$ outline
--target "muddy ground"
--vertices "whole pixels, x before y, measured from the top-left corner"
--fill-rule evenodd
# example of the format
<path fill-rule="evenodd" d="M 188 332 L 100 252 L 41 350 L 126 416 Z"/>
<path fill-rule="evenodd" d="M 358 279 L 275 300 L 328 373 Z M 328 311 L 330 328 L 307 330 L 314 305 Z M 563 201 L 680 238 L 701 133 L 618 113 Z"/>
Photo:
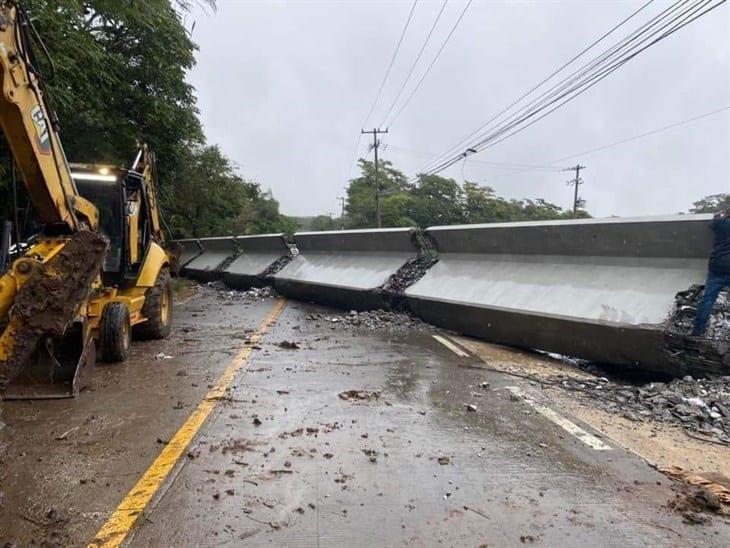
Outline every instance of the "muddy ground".
<path fill-rule="evenodd" d="M 358 324 L 343 312 L 291 301 L 254 350 L 150 505 L 145 507 L 127 543 L 132 546 L 406 546 L 586 546 L 730 546 L 730 518 L 683 503 L 694 491 L 654 469 L 659 462 L 720 476 L 728 474 L 728 448 L 685 437 L 681 430 L 668 433 L 686 442 L 682 454 L 647 449 L 673 446 L 659 431 L 621 433 L 620 425 L 607 425 L 612 416 L 591 416 L 587 404 L 513 374 L 572 367 L 541 356 L 446 336 L 453 349 L 433 337 L 445 335 L 427 326 L 398 327 L 398 317 L 373 327 L 371 317 Z M 276 299 L 218 291 L 204 287 L 176 313 L 174 334 L 168 341 L 135 343 L 132 359 L 123 364 L 97 366 L 93 389 L 72 400 L 5 403 L 3 441 L 11 440 L 0 521 L 0 541 L 7 543 L 86 546 L 274 307 Z M 587 435 L 567 431 L 559 419 L 566 420 Z"/>

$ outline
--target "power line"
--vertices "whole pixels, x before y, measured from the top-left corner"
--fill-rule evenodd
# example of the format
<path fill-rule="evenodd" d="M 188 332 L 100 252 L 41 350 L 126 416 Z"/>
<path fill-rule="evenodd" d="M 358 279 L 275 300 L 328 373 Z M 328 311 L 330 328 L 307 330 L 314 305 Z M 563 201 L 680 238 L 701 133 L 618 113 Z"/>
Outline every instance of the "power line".
<path fill-rule="evenodd" d="M 707 0 L 698 2 L 655 31 L 631 48 L 637 48 L 649 40 L 659 32 L 674 24 L 681 18 L 689 15 L 693 17 L 687 21 L 682 22 L 631 54 L 619 59 L 607 68 L 588 76 L 583 80 L 578 79 L 583 75 L 588 74 L 590 69 L 584 70 L 582 74 L 568 82 L 559 89 L 555 91 L 530 111 L 528 106 L 515 116 L 528 111 L 523 118 L 519 118 L 508 123 L 502 127 L 494 130 L 492 134 L 484 138 L 472 147 L 482 149 L 490 147 L 523 130 L 586 91 L 639 54 L 651 46 L 681 29 L 693 20 L 721 4 L 721 3 L 699 14 L 691 13 L 707 5 L 712 0 Z M 541 111 L 567 96 L 567 99 L 529 124 L 496 141 L 494 140 L 524 121 L 534 116 Z M 600 67 L 599 61 L 591 68 Z M 635 36 L 631 41 L 636 40 Z"/>
<path fill-rule="evenodd" d="M 686 0 L 677 3 L 602 54 L 596 59 L 572 74 L 516 113 L 491 129 L 490 133 L 471 144 L 469 152 L 477 152 L 490 147 L 522 131 L 577 97 L 592 87 L 629 61 L 653 45 L 670 36 L 682 28 L 725 3 L 726 0 L 721 0 L 713 4 L 712 0 L 698 1 L 685 8 Z M 467 152 L 455 156 L 428 170 L 427 173 L 437 173 L 461 160 Z M 550 109 L 528 123 L 527 121 L 549 108 Z M 672 13 L 682 8 L 679 14 Z M 657 29 L 651 30 L 658 25 Z M 636 44 L 630 45 L 638 40 Z"/>
<path fill-rule="evenodd" d="M 541 165 L 551 166 L 558 170 L 560 167 L 554 165 L 563 161 L 605 150 L 623 144 L 647 137 L 715 115 L 725 111 L 730 110 L 730 106 L 726 106 L 721 108 L 667 125 L 636 135 L 583 151 L 579 153 L 569 155 L 546 162 Z M 514 174 L 528 171 L 533 171 L 533 167 L 525 165 L 525 168 L 516 170 Z M 474 159 L 469 161 L 473 163 L 477 163 Z M 500 175 L 498 179 L 503 178 Z"/>
<path fill-rule="evenodd" d="M 402 30 L 388 67 L 368 113 L 363 121 L 362 126 L 366 126 L 367 122 L 372 114 L 380 97 L 388 77 L 391 71 L 405 35 L 411 21 L 418 0 L 414 0 L 405 24 Z M 349 165 L 347 179 L 349 181 L 352 171 L 352 169 L 356 161 L 360 144 L 361 142 L 362 134 L 359 133 L 353 157 Z"/>
<path fill-rule="evenodd" d="M 365 119 L 361 125 L 365 127 L 376 106 L 384 88 L 385 84 L 392 69 L 397 55 L 400 49 L 403 40 L 410 23 L 417 4 L 418 0 L 414 0 L 407 19 L 401 33 L 395 49 L 392 56 L 388 67 L 372 104 Z"/>
<path fill-rule="evenodd" d="M 537 170 L 560 171 L 560 169 L 552 165 L 544 164 L 531 164 L 504 162 L 495 162 L 479 160 L 467 158 L 466 160 L 468 164 L 472 164 L 481 165 L 503 169 L 516 169 L 520 171 L 529 170 Z M 437 158 L 437 154 L 418 151 L 388 144 L 388 150 L 391 150 L 397 154 L 420 158 Z"/>
<path fill-rule="evenodd" d="M 650 0 L 643 5 L 595 40 L 582 50 L 541 81 L 493 116 L 472 132 L 453 145 L 444 153 L 438 158 L 440 159 L 451 154 L 456 150 L 461 148 L 467 141 L 477 134 L 497 118 L 508 111 L 540 87 L 549 81 L 575 61 L 601 42 L 651 4 L 655 0 Z"/>
<path fill-rule="evenodd" d="M 408 73 L 397 95 L 388 109 L 381 125 L 384 126 L 384 123 L 388 118 L 400 98 L 412 75 L 418 63 L 421 58 L 426 47 L 441 17 L 448 2 L 448 0 L 444 0 L 438 13 L 427 35 L 425 40 Z"/>
<path fill-rule="evenodd" d="M 634 41 L 664 18 L 670 15 L 689 0 L 683 0 L 671 6 L 645 23 L 595 58 L 576 70 L 536 98 L 516 113 L 510 115 L 507 120 L 513 119 L 531 108 L 540 107 L 554 101 L 554 97 L 568 86 L 577 82 L 587 74 L 599 67 Z M 458 161 L 458 157 L 451 160 L 445 160 L 443 164 L 439 165 L 440 170 Z M 484 130 L 479 138 L 483 139 L 488 130 Z M 502 111 L 503 114 L 509 111 L 511 107 Z M 491 119 L 494 120 L 500 116 L 496 115 Z M 489 124 L 484 124 L 483 128 Z M 519 101 L 512 104 L 516 105 Z M 448 165 L 444 166 L 448 161 Z"/>
<path fill-rule="evenodd" d="M 577 157 L 607 149 L 613 147 L 662 132 L 683 125 L 729 110 L 730 106 L 726 106 L 719 109 L 665 126 L 637 135 L 594 148 L 586 150 L 580 153 L 569 155 L 547 163 L 553 164 Z"/>
<path fill-rule="evenodd" d="M 438 59 L 445 47 L 466 13 L 472 3 L 473 0 L 469 0 L 456 21 L 440 48 L 413 90 L 412 90 L 410 94 L 391 120 L 388 125 L 392 125 L 402 112 L 415 94 Z"/>

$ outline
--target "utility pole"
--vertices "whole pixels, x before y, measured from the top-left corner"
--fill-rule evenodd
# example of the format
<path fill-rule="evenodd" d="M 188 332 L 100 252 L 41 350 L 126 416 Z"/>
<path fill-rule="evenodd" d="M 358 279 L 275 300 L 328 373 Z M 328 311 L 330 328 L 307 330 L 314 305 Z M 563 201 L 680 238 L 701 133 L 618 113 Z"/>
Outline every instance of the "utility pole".
<path fill-rule="evenodd" d="M 568 168 L 567 168 L 562 171 L 575 171 L 575 178 L 566 182 L 570 186 L 574 186 L 573 213 L 573 218 L 576 218 L 577 214 L 577 210 L 580 202 L 579 197 L 579 186 L 585 183 L 580 177 L 580 169 L 586 169 L 586 166 L 578 165 Z"/>
<path fill-rule="evenodd" d="M 374 151 L 375 183 L 376 211 L 378 229 L 382 227 L 381 214 L 381 191 L 379 175 L 378 150 L 380 143 L 377 137 L 380 134 L 387 134 L 389 129 L 382 130 L 375 128 L 372 130 L 366 131 L 365 129 L 361 130 L 361 134 L 373 134 L 373 143 L 372 147 Z"/>
<path fill-rule="evenodd" d="M 345 208 L 345 198 L 346 197 L 342 196 L 341 197 L 337 197 L 341 204 L 341 208 L 340 223 L 341 225 L 340 230 L 344 230 L 345 226 L 344 220 Z"/>

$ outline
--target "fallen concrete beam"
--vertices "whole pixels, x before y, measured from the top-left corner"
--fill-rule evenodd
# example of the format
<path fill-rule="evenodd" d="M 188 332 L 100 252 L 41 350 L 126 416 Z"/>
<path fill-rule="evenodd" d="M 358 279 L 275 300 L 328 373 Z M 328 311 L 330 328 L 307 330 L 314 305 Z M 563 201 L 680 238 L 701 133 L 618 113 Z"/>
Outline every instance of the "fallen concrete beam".
<path fill-rule="evenodd" d="M 409 228 L 397 229 L 383 229 L 298 233 L 293 236 L 300 254 L 273 277 L 275 286 L 279 293 L 294 298 L 345 308 L 362 310 L 389 306 L 387 300 L 378 290 L 401 266 L 417 255 L 417 249 L 413 241 L 414 230 Z"/>
<path fill-rule="evenodd" d="M 271 266 L 292 254 L 291 250 L 285 241 L 284 234 L 266 234 L 268 235 L 240 236 L 235 238 L 235 244 L 241 254 L 224 270 L 223 279 L 226 285 L 238 289 L 247 289 L 251 287 L 261 287 L 267 284 L 264 275 Z"/>
<path fill-rule="evenodd" d="M 675 373 L 665 358 L 662 325 L 672 310 L 676 293 L 704 280 L 711 243 L 707 214 L 655 218 L 584 220 L 433 227 L 426 230 L 439 252 L 439 260 L 422 279 L 406 290 L 407 303 L 414 313 L 431 323 L 494 342 L 564 354 L 611 364 L 639 366 L 645 369 Z"/>
<path fill-rule="evenodd" d="M 226 261 L 234 257 L 236 253 L 236 249 L 233 237 L 216 237 L 214 238 L 202 238 L 198 240 L 203 248 L 203 252 L 189 262 L 183 267 L 182 272 L 184 275 L 201 281 L 211 281 L 222 277 L 222 273 L 220 269 Z"/>
<path fill-rule="evenodd" d="M 184 267 L 191 261 L 203 253 L 203 248 L 198 239 L 182 239 L 173 241 L 182 247 L 182 253 L 180 257 L 180 267 Z"/>

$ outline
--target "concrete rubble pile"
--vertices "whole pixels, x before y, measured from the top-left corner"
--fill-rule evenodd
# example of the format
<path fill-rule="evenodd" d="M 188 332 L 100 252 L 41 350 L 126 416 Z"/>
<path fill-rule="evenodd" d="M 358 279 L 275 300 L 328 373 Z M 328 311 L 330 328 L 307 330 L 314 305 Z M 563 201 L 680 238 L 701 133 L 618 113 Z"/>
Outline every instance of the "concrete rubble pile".
<path fill-rule="evenodd" d="M 307 315 L 307 319 L 311 321 L 318 322 L 325 325 L 329 323 L 334 328 L 351 329 L 355 328 L 371 330 L 384 329 L 388 329 L 392 331 L 408 330 L 425 331 L 432 329 L 429 325 L 407 314 L 382 310 L 362 311 L 360 312 L 353 310 L 348 313 L 342 314 L 323 314 L 319 313 Z"/>
<path fill-rule="evenodd" d="M 654 382 L 640 386 L 622 384 L 610 381 L 603 376 L 594 380 L 561 379 L 558 377 L 557 384 L 573 393 L 587 394 L 592 403 L 612 413 L 618 414 L 633 421 L 655 421 L 677 425 L 690 432 L 721 443 L 730 444 L 730 376 L 700 379 L 687 376 L 670 382 Z"/>
<path fill-rule="evenodd" d="M 703 289 L 703 285 L 694 285 L 687 290 L 677 294 L 673 313 L 665 325 L 664 336 L 669 360 L 676 362 L 681 366 L 690 367 L 694 370 L 705 371 L 709 374 L 727 372 L 730 368 L 730 290 L 721 291 L 714 306 L 706 331 L 702 337 L 691 337 L 690 335 L 697 308 Z"/>
<path fill-rule="evenodd" d="M 277 273 L 281 270 L 294 259 L 295 255 L 291 254 L 281 257 L 267 267 L 260 275 L 261 279 L 266 280 L 270 279 Z"/>
<path fill-rule="evenodd" d="M 425 274 L 438 260 L 435 256 L 429 255 L 423 255 L 410 260 L 394 274 L 389 279 L 381 288 L 384 293 L 394 295 L 402 295 L 406 288 L 407 288 L 422 278 Z"/>
<path fill-rule="evenodd" d="M 219 299 L 227 301 L 238 301 L 242 299 L 249 300 L 254 300 L 278 297 L 276 290 L 270 286 L 262 287 L 253 287 L 247 290 L 231 290 L 221 281 L 216 281 L 212 282 L 208 282 L 205 287 L 211 288 L 217 291 L 217 295 Z"/>

